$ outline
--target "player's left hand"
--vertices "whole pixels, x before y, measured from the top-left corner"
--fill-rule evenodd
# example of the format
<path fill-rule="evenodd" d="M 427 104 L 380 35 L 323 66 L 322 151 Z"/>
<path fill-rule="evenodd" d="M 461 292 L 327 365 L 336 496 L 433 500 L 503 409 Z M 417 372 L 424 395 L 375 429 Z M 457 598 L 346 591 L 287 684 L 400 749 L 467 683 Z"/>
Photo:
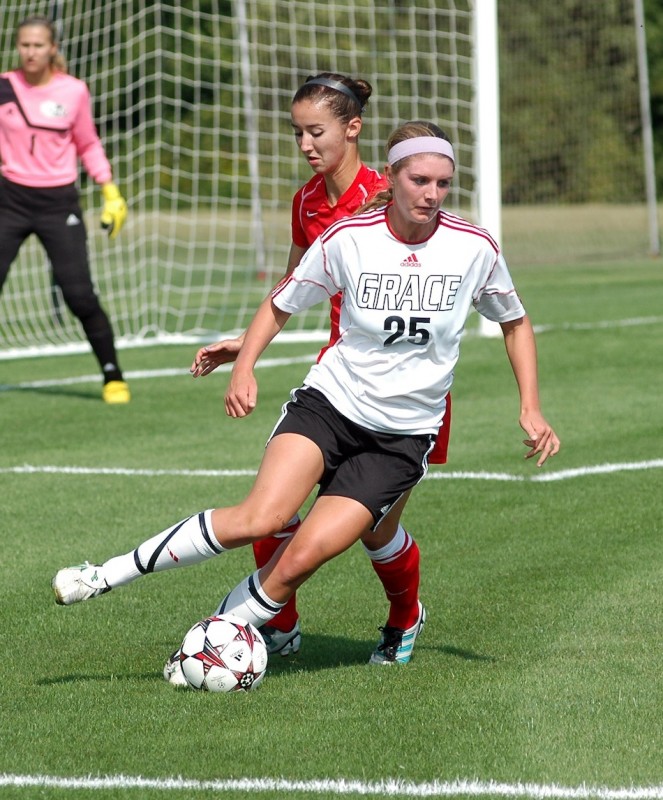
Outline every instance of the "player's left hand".
<path fill-rule="evenodd" d="M 238 374 L 234 368 L 224 399 L 226 414 L 231 417 L 236 418 L 241 418 L 246 416 L 251 413 L 255 408 L 257 403 L 258 389 L 256 380 L 253 372 L 239 372 Z"/>
<path fill-rule="evenodd" d="M 101 226 L 108 231 L 110 239 L 115 239 L 123 226 L 128 214 L 127 205 L 118 188 L 114 183 L 110 182 L 102 185 L 102 194 L 104 199 L 104 203 L 101 216 Z"/>
<path fill-rule="evenodd" d="M 550 425 L 540 413 L 521 415 L 520 424 L 528 436 L 523 442 L 529 449 L 524 458 L 529 459 L 538 455 L 537 466 L 542 466 L 549 456 L 557 454 L 560 448 L 560 440 Z"/>

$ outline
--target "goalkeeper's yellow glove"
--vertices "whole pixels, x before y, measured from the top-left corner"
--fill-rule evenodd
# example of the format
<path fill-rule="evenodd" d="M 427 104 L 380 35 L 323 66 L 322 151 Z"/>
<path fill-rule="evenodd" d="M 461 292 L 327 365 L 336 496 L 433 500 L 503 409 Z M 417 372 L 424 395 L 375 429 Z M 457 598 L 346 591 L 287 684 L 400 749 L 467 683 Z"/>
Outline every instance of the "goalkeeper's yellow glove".
<path fill-rule="evenodd" d="M 118 188 L 114 183 L 108 182 L 102 186 L 102 192 L 104 200 L 103 209 L 101 215 L 101 227 L 108 230 L 110 239 L 115 239 L 124 224 L 128 212 L 127 205 Z"/>

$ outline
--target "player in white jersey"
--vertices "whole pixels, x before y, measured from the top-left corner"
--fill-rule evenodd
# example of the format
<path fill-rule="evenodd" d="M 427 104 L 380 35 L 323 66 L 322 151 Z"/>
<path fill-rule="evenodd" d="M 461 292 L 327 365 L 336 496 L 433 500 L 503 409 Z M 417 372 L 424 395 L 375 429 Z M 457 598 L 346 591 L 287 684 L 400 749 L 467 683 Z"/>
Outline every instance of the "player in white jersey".
<path fill-rule="evenodd" d="M 246 578 L 227 595 L 219 610 L 236 614 L 257 626 L 267 623 L 298 587 L 326 562 L 347 549 L 369 530 L 377 528 L 398 499 L 423 478 L 452 378 L 466 317 L 472 307 L 500 324 L 520 395 L 520 424 L 526 434 L 527 458 L 536 458 L 539 467 L 560 449 L 559 439 L 540 411 L 534 332 L 497 246 L 487 232 L 440 210 L 453 178 L 455 159 L 452 146 L 438 126 L 420 122 L 403 124 L 389 137 L 386 175 L 390 189 L 372 201 L 367 211 L 335 224 L 314 243 L 292 274 L 285 278 L 262 304 L 251 323 L 233 369 L 224 403 L 230 417 L 244 417 L 256 407 L 258 391 L 253 369 L 259 356 L 294 313 L 343 290 L 340 339 L 310 370 L 302 387 L 293 391 L 268 442 L 255 482 L 247 497 L 237 505 L 202 511 L 151 537 L 129 552 L 97 565 L 62 568 L 51 581 L 58 603 L 67 605 L 95 597 L 149 573 L 197 563 L 275 532 L 299 509 L 317 483 L 321 487 L 308 515 L 276 559 Z M 418 628 L 403 634 L 416 639 Z"/>
<path fill-rule="evenodd" d="M 315 241 L 332 223 L 350 216 L 387 185 L 383 175 L 361 163 L 359 142 L 365 109 L 372 94 L 372 87 L 367 81 L 324 71 L 308 78 L 295 93 L 291 105 L 291 120 L 295 141 L 314 174 L 294 195 L 291 216 L 292 242 L 285 275 L 292 272 Z M 376 531 L 371 531 L 361 539 L 362 550 L 369 558 L 372 569 L 380 580 L 389 605 L 385 625 L 379 628 L 382 641 L 371 659 L 377 664 L 408 663 L 412 647 L 397 644 L 404 631 L 420 624 L 423 614 L 419 596 L 420 552 L 415 537 L 399 522 L 408 496 L 404 496 Z M 303 637 L 295 593 L 269 624 L 260 628 L 270 654 L 285 656 L 299 651 Z M 227 339 L 200 349 L 195 356 L 191 370 L 194 377 L 207 375 L 220 365 L 234 360 L 243 340 L 243 335 L 236 339 Z M 257 568 L 266 566 L 287 537 L 294 535 L 300 522 L 296 517 L 277 536 L 262 538 L 252 544 Z M 434 449 L 429 456 L 429 463 L 446 463 L 451 419 L 451 402 L 448 394 L 444 422 L 437 436 Z M 341 296 L 339 292 L 330 298 L 330 337 L 318 358 L 339 339 Z M 175 650 L 164 667 L 164 676 L 172 685 L 185 682 L 180 666 L 179 652 Z"/>
<path fill-rule="evenodd" d="M 335 224 L 313 244 L 303 267 L 274 291 L 273 300 L 280 309 L 292 315 L 322 301 L 334 292 L 343 291 L 339 340 L 310 371 L 303 383 L 321 390 L 338 411 L 356 423 L 384 433 L 417 434 L 438 432 L 459 351 L 460 340 L 469 308 L 473 306 L 482 314 L 495 322 L 508 322 L 525 314 L 497 245 L 486 232 L 442 211 L 436 211 L 434 235 L 420 242 L 399 238 L 389 220 L 389 205 L 374 210 Z M 429 214 L 427 206 L 420 213 Z"/>

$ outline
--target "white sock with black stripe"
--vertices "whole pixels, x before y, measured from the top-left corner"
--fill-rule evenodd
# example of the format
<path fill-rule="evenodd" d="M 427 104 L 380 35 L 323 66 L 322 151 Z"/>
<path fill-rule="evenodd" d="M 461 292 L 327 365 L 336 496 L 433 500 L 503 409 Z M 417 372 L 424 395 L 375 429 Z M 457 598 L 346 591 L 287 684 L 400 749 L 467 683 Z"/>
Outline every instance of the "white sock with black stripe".
<path fill-rule="evenodd" d="M 213 532 L 211 518 L 212 510 L 210 509 L 187 518 L 168 528 L 139 545 L 136 549 L 123 555 L 112 558 L 103 564 L 103 574 L 107 584 L 111 587 L 121 586 L 145 574 L 199 563 L 225 551 L 218 542 Z"/>
<path fill-rule="evenodd" d="M 270 621 L 285 604 L 274 601 L 266 594 L 261 585 L 259 577 L 259 570 L 256 570 L 253 574 L 247 577 L 230 592 L 221 602 L 214 614 L 229 613 L 234 614 L 258 627 Z"/>

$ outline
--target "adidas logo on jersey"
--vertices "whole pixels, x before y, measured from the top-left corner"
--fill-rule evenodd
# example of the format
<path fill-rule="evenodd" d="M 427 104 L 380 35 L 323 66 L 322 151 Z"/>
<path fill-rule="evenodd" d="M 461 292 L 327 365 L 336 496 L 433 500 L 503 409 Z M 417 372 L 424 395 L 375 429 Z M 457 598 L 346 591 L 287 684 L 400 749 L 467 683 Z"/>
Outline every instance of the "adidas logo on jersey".
<path fill-rule="evenodd" d="M 414 253 L 413 253 L 400 263 L 400 267 L 420 267 L 421 264 Z"/>
<path fill-rule="evenodd" d="M 74 213 L 70 213 L 66 220 L 66 226 L 74 226 L 82 224 L 80 220 Z"/>

